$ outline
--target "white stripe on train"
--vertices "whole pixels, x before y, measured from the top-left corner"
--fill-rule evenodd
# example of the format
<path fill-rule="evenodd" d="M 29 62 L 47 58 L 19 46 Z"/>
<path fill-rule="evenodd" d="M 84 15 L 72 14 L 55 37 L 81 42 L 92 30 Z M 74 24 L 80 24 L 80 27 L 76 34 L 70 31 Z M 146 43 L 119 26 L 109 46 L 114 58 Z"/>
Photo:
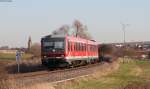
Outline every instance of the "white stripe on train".
<path fill-rule="evenodd" d="M 90 59 L 97 59 L 99 57 L 97 56 L 68 56 L 66 57 L 65 58 L 65 59 L 70 60 L 70 59 L 74 60 L 78 60 L 85 59 L 85 60 Z"/>

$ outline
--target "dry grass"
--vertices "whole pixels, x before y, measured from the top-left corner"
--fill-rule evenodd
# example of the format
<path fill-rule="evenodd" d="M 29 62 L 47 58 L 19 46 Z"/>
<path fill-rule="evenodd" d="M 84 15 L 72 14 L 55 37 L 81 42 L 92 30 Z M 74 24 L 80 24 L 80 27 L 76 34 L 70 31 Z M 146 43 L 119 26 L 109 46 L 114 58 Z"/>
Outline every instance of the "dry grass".
<path fill-rule="evenodd" d="M 16 74 L 17 72 L 17 65 L 15 61 L 9 60 L 0 60 L 0 66 L 1 64 L 0 71 L 0 89 L 55 89 L 50 85 L 52 84 L 46 83 L 39 83 L 41 84 L 32 83 L 29 85 L 24 85 L 24 83 L 17 81 L 14 79 L 9 79 L 8 81 L 8 77 L 9 78 L 11 74 Z M 20 71 L 20 72 L 24 73 L 27 72 L 31 72 L 45 70 L 46 68 L 41 66 L 41 63 L 39 59 L 29 59 L 27 60 L 22 60 L 21 63 L 20 68 L 21 66 Z"/>
<path fill-rule="evenodd" d="M 105 68 L 102 68 L 104 69 L 97 72 L 92 75 L 88 76 L 89 77 L 78 78 L 69 82 L 68 84 L 68 82 L 60 84 L 55 88 L 60 89 L 150 89 L 150 61 L 133 61 L 129 59 L 130 60 L 120 61 L 120 66 L 117 64 L 116 63 L 114 68 L 113 66 L 111 67 L 109 66 Z M 115 71 L 116 70 L 118 71 Z"/>
<path fill-rule="evenodd" d="M 52 87 L 52 85 L 48 83 L 34 84 L 30 84 L 33 86 L 27 86 L 22 83 L 19 82 L 18 84 L 15 80 L 6 80 L 8 81 L 4 80 L 1 80 L 0 83 L 0 89 L 54 89 L 56 88 Z"/>
<path fill-rule="evenodd" d="M 119 63 L 117 62 L 119 61 L 115 62 L 111 64 L 105 64 L 104 67 L 103 65 L 99 71 L 97 71 L 94 73 L 90 75 L 78 77 L 74 79 L 67 81 L 66 81 L 59 83 L 55 83 L 55 88 L 58 89 L 68 89 L 71 88 L 69 89 L 73 88 L 71 87 L 75 85 L 77 86 L 80 86 L 82 83 L 83 82 L 93 81 L 103 77 L 104 76 L 108 75 L 109 74 L 110 74 L 115 71 L 119 68 Z M 86 89 L 85 87 L 84 89 Z"/>
<path fill-rule="evenodd" d="M 20 73 L 34 72 L 39 71 L 46 70 L 46 67 L 42 66 L 41 64 L 41 60 L 37 59 L 30 59 L 26 60 L 22 60 L 20 63 Z M 17 73 L 17 63 L 15 62 L 13 63 L 6 66 L 8 67 L 5 67 L 5 70 L 7 70 L 9 74 L 13 74 Z"/>
<path fill-rule="evenodd" d="M 134 83 L 129 84 L 123 89 L 150 89 L 150 85 L 147 83 L 140 83 L 136 82 Z"/>

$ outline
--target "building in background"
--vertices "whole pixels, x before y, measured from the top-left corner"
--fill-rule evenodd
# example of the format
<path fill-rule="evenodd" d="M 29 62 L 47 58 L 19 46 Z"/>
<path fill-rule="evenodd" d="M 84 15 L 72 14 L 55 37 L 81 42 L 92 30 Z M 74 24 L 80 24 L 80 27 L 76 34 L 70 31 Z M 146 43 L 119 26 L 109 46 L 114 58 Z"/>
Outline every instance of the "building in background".
<path fill-rule="evenodd" d="M 29 36 L 28 43 L 28 51 L 30 51 L 32 44 L 31 36 Z"/>

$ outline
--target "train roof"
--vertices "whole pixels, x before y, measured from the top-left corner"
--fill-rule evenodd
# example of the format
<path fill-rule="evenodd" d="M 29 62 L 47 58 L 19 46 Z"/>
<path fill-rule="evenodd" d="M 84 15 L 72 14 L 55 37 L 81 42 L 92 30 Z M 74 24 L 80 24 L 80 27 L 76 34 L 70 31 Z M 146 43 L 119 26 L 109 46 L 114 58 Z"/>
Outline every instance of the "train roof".
<path fill-rule="evenodd" d="M 67 38 L 71 41 L 73 41 L 82 43 L 95 44 L 99 44 L 94 40 L 90 40 L 78 37 L 71 36 Z"/>
<path fill-rule="evenodd" d="M 88 41 L 88 44 L 97 44 L 99 43 L 94 40 L 90 40 L 78 37 L 73 36 L 61 35 L 48 35 L 46 36 L 45 36 L 41 39 L 46 38 L 67 38 L 71 41 L 73 41 L 83 43 L 87 43 Z"/>
<path fill-rule="evenodd" d="M 48 35 L 46 36 L 42 37 L 44 38 L 65 38 L 67 36 L 63 35 Z"/>

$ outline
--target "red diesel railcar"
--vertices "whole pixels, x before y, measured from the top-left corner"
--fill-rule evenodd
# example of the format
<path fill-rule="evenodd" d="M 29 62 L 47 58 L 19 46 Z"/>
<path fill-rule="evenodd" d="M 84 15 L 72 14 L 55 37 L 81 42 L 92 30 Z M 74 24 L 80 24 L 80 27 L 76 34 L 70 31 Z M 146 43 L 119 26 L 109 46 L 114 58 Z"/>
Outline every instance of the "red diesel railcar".
<path fill-rule="evenodd" d="M 47 65 L 52 67 L 57 66 L 62 67 L 70 65 L 74 66 L 77 65 L 89 63 L 93 63 L 99 61 L 98 58 L 98 43 L 94 41 L 81 38 L 77 37 L 69 36 L 65 35 L 67 36 L 45 36 L 45 37 L 41 39 L 41 47 L 42 63 L 43 65 Z"/>

